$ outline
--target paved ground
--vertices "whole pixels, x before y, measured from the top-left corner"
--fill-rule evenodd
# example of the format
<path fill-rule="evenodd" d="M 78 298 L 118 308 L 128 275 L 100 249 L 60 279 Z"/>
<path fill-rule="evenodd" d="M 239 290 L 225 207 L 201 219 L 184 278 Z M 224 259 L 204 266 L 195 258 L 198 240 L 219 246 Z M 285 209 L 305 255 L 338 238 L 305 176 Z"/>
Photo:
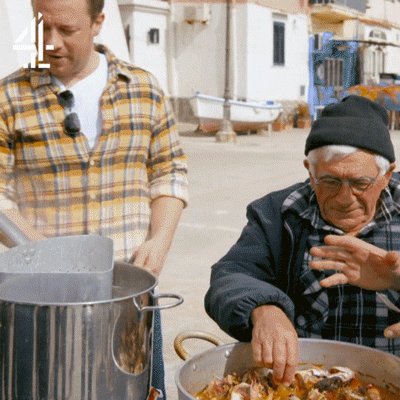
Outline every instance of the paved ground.
<path fill-rule="evenodd" d="M 236 240 L 245 222 L 245 207 L 251 201 L 273 190 L 279 189 L 307 177 L 307 173 L 302 164 L 305 139 L 309 131 L 297 129 L 284 132 L 273 132 L 268 136 L 247 135 L 239 136 L 236 144 L 215 143 L 214 137 L 182 134 L 181 139 L 189 159 L 190 205 L 184 212 L 169 256 L 160 278 L 160 288 L 162 292 L 172 292 L 182 295 L 185 301 L 180 307 L 162 311 L 164 339 L 164 347 L 168 400 L 178 400 L 177 389 L 175 383 L 175 373 L 184 362 L 178 358 L 173 348 L 173 341 L 177 334 L 184 330 L 201 330 L 210 332 L 218 336 L 227 343 L 234 340 L 221 331 L 218 327 L 206 314 L 203 308 L 203 299 L 208 286 L 211 265 L 221 257 Z M 190 354 L 196 354 L 213 346 L 198 340 L 186 342 Z M 398 153 L 400 150 L 400 131 L 394 131 L 391 135 Z"/>

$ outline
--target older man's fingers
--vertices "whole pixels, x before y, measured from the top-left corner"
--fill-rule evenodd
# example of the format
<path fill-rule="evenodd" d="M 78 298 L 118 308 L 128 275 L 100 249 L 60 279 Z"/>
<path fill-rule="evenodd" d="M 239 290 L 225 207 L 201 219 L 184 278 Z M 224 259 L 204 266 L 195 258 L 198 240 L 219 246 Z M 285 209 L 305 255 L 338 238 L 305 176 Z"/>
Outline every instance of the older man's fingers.
<path fill-rule="evenodd" d="M 284 385 L 288 386 L 293 382 L 297 368 L 298 368 L 299 354 L 298 342 L 297 341 L 295 342 L 288 342 L 287 345 L 287 357 L 285 373 L 282 381 Z"/>
<path fill-rule="evenodd" d="M 349 235 L 341 235 L 343 236 L 335 235 L 327 235 L 324 239 L 325 244 L 328 246 L 335 246 L 343 248 L 350 252 L 359 251 L 363 250 L 367 252 L 370 252 L 376 255 L 384 257 L 387 251 L 376 246 L 366 242 L 356 237 Z"/>
<path fill-rule="evenodd" d="M 272 368 L 273 364 L 273 361 L 272 346 L 266 342 L 260 342 L 253 340 L 252 341 L 252 350 L 253 358 L 256 364 L 260 366 L 268 368 Z"/>
<path fill-rule="evenodd" d="M 273 350 L 273 377 L 274 381 L 278 383 L 282 382 L 285 373 L 287 357 L 287 353 L 286 342 L 276 341 L 275 340 Z"/>
<path fill-rule="evenodd" d="M 318 247 L 312 247 L 310 250 L 310 254 L 315 257 L 318 257 L 326 259 L 339 260 L 346 260 L 352 257 L 352 254 L 344 248 L 336 246 L 320 246 Z"/>
<path fill-rule="evenodd" d="M 328 260 L 311 260 L 309 264 L 310 268 L 318 270 L 332 270 L 341 271 L 348 265 L 345 263 L 340 261 Z"/>
<path fill-rule="evenodd" d="M 262 366 L 262 345 L 261 343 L 252 341 L 252 350 L 253 358 L 256 364 Z"/>
<path fill-rule="evenodd" d="M 390 252 L 387 252 L 384 258 L 384 260 L 385 264 L 391 268 L 393 270 L 399 268 L 400 264 L 400 255 L 398 252 L 392 251 L 388 251 Z"/>
<path fill-rule="evenodd" d="M 320 283 L 321 286 L 326 288 L 342 284 L 346 284 L 350 282 L 347 276 L 341 273 L 337 273 L 321 280 Z"/>
<path fill-rule="evenodd" d="M 400 337 L 400 322 L 387 327 L 384 331 L 384 336 L 387 338 L 396 338 Z"/>

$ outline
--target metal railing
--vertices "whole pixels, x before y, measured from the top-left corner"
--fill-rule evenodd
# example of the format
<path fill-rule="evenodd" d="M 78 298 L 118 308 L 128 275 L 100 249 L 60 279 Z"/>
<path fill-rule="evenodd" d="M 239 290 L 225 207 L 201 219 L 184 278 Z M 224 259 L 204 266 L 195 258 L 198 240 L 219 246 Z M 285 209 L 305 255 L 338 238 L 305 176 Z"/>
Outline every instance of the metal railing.
<path fill-rule="evenodd" d="M 326 86 L 332 86 L 336 88 L 343 88 L 343 59 L 333 58 L 326 58 L 323 63 L 324 79 Z"/>

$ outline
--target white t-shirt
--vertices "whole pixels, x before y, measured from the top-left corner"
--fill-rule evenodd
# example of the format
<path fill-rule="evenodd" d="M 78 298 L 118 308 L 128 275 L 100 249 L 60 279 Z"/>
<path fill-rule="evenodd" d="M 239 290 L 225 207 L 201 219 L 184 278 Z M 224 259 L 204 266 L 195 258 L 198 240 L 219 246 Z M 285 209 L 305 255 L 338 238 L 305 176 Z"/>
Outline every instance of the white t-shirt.
<path fill-rule="evenodd" d="M 64 84 L 56 78 L 52 77 L 54 83 L 63 91 L 67 89 L 73 93 L 74 97 L 74 105 L 70 111 L 77 113 L 80 121 L 81 131 L 86 137 L 91 148 L 94 147 L 97 137 L 100 135 L 102 127 L 102 117 L 100 109 L 100 99 L 105 87 L 107 83 L 107 75 L 108 69 L 106 57 L 104 54 L 99 53 L 99 64 L 95 70 L 88 76 L 74 84 L 73 86 L 66 88 Z"/>

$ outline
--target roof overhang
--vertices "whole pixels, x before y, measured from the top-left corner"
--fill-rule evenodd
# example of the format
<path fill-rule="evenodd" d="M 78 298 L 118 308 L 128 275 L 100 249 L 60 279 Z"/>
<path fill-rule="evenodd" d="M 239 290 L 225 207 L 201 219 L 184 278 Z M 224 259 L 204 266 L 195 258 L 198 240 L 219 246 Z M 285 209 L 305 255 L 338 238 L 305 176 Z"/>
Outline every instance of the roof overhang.
<path fill-rule="evenodd" d="M 317 18 L 322 21 L 330 23 L 339 23 L 345 20 L 357 19 L 361 15 L 356 11 L 351 11 L 347 8 L 343 8 L 339 6 L 330 4 L 314 4 L 311 9 L 311 15 L 313 18 Z"/>

